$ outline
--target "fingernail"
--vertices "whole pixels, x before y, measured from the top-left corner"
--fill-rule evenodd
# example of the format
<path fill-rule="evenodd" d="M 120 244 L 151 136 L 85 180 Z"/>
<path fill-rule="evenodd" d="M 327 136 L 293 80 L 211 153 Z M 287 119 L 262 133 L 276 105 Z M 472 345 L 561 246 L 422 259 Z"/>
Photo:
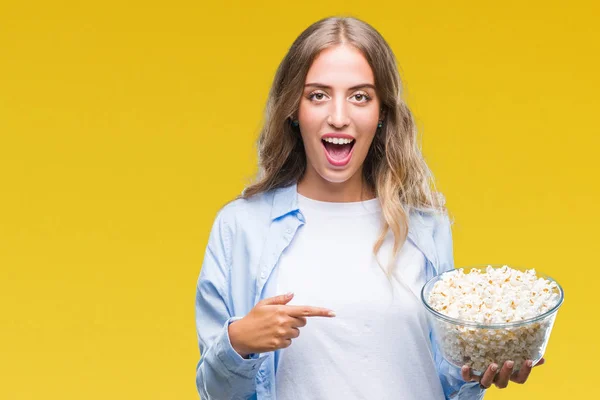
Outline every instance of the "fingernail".
<path fill-rule="evenodd" d="M 285 297 L 291 297 L 293 294 L 293 292 L 289 292 L 285 294 Z"/>
<path fill-rule="evenodd" d="M 514 365 L 514 361 L 507 361 L 506 364 L 507 368 L 512 369 Z"/>
<path fill-rule="evenodd" d="M 528 367 L 532 367 L 532 360 L 527 360 L 526 362 L 526 366 Z"/>
<path fill-rule="evenodd" d="M 330 310 L 328 313 L 329 316 L 335 317 L 336 315 L 336 313 L 335 312 Z"/>
<path fill-rule="evenodd" d="M 491 369 L 493 372 L 497 371 L 498 367 L 496 364 L 492 364 Z"/>
<path fill-rule="evenodd" d="M 465 365 L 465 366 L 462 367 L 462 371 L 464 372 L 468 372 L 469 368 L 469 367 Z"/>

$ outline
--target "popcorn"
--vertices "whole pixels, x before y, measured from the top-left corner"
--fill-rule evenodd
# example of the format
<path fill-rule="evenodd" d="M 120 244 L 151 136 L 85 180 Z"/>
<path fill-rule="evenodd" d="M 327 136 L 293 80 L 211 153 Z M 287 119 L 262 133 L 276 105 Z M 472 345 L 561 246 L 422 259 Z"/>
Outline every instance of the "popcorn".
<path fill-rule="evenodd" d="M 435 332 L 440 346 L 446 359 L 459 367 L 466 364 L 477 372 L 484 372 L 490 363 L 495 362 L 501 367 L 506 360 L 513 360 L 515 364 L 514 370 L 518 370 L 526 359 L 538 360 L 543 355 L 556 314 L 555 313 L 541 320 L 521 325 L 517 322 L 534 318 L 555 307 L 561 298 L 560 290 L 556 282 L 537 277 L 534 268 L 523 272 L 506 266 L 500 268 L 486 267 L 485 272 L 474 268 L 466 275 L 462 269 L 454 270 L 441 275 L 427 296 L 427 302 L 431 308 L 448 317 L 481 325 L 514 324 L 508 327 L 488 328 L 450 323 L 439 318 L 433 318 Z"/>

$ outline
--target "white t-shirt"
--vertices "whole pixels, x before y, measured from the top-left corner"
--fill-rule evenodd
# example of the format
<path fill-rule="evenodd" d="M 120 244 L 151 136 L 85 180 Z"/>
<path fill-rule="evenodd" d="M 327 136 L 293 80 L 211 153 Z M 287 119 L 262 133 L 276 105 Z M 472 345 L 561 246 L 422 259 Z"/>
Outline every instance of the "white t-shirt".
<path fill-rule="evenodd" d="M 393 280 L 394 297 L 384 272 L 378 264 L 373 253 L 373 246 L 380 234 L 382 214 L 378 199 L 349 203 L 320 202 L 298 195 L 299 206 L 306 220 L 289 247 L 283 252 L 277 268 L 277 295 L 292 291 L 295 295 L 288 305 L 308 305 L 329 308 L 336 312 L 336 318 L 308 317 L 306 326 L 300 328 L 300 336 L 292 340 L 291 346 L 282 350 L 276 374 L 277 400 L 388 399 L 427 400 L 444 399 L 441 383 L 437 374 L 431 352 L 427 319 L 419 297 L 421 288 L 425 282 L 425 259 L 423 254 L 407 240 L 402 247 L 394 269 L 396 278 L 402 279 L 411 290 Z M 378 255 L 382 265 L 386 269 L 394 237 L 389 233 Z"/>

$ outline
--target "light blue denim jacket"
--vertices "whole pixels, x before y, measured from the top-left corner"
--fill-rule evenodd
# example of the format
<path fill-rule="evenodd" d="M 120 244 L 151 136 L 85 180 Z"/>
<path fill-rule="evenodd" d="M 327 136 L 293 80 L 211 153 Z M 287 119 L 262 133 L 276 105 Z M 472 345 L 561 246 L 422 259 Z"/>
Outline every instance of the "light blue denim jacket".
<path fill-rule="evenodd" d="M 304 224 L 304 217 L 298 208 L 296 184 L 255 196 L 248 200 L 238 199 L 228 204 L 219 211 L 212 227 L 197 285 L 195 308 L 196 329 L 201 357 L 197 365 L 196 383 L 201 399 L 226 400 L 247 399 L 276 400 L 275 375 L 281 350 L 250 355 L 250 359 L 243 359 L 232 347 L 228 333 L 229 324 L 247 315 L 260 300 L 277 295 L 275 278 L 273 272 L 283 251 L 293 239 L 299 227 Z M 410 217 L 408 238 L 426 257 L 426 279 L 453 268 L 452 236 L 448 217 L 414 210 Z M 477 382 L 465 382 L 460 375 L 460 370 L 446 362 L 431 337 L 432 352 L 446 399 L 475 400 L 483 399 L 485 390 L 480 389 Z"/>

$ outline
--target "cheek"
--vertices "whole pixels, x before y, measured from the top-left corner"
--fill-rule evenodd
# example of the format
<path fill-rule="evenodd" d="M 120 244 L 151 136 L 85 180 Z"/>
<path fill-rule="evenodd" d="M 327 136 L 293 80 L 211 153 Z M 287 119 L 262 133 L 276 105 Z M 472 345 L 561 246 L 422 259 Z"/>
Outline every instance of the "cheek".
<path fill-rule="evenodd" d="M 368 141 L 370 143 L 377 131 L 377 127 L 379 119 L 377 115 L 374 116 L 371 114 L 364 116 L 360 119 L 355 120 L 356 126 L 362 140 L 365 145 Z"/>
<path fill-rule="evenodd" d="M 312 107 L 308 105 L 304 107 L 301 107 L 299 111 L 298 116 L 301 126 L 305 127 L 308 130 L 313 130 L 321 124 L 323 120 L 327 118 L 325 107 Z"/>
<path fill-rule="evenodd" d="M 358 114 L 355 119 L 356 123 L 363 129 L 367 129 L 369 130 L 377 126 L 379 120 L 379 116 L 377 112 L 373 112 L 373 110 L 369 110 L 366 112 Z"/>
<path fill-rule="evenodd" d="M 303 142 L 308 151 L 315 147 L 320 146 L 320 141 L 318 139 L 322 130 L 322 123 L 320 123 L 318 117 L 309 114 L 305 114 L 304 118 L 299 117 L 300 126 L 300 130 Z"/>

